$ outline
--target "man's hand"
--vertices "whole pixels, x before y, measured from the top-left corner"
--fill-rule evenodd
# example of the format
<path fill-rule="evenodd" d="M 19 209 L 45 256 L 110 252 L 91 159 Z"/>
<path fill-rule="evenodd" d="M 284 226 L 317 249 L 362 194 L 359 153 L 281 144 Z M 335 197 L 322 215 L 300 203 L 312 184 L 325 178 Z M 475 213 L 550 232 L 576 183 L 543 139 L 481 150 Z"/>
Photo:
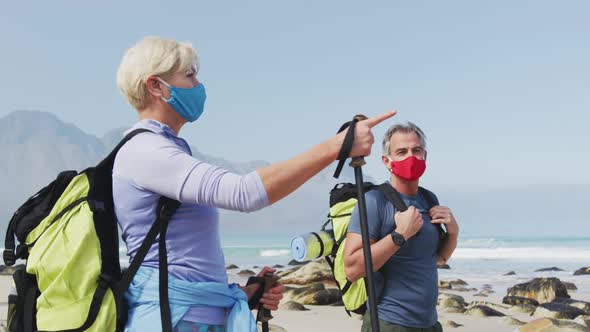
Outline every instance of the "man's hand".
<path fill-rule="evenodd" d="M 451 209 L 445 206 L 435 206 L 429 210 L 429 214 L 431 218 L 431 223 L 436 224 L 444 224 L 448 234 L 451 235 L 458 235 L 459 231 L 459 228 L 455 218 L 452 213 Z"/>
<path fill-rule="evenodd" d="M 394 217 L 396 224 L 396 232 L 404 236 L 405 239 L 407 240 L 414 236 L 423 226 L 423 220 L 420 211 L 413 206 L 409 206 L 407 211 L 401 212 L 396 212 Z"/>

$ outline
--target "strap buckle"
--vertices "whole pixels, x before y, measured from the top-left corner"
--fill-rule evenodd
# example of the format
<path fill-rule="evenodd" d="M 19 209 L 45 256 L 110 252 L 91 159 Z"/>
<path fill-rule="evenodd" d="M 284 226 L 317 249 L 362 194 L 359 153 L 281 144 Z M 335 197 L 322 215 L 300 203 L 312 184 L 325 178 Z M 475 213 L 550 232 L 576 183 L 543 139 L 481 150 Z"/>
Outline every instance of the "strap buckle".
<path fill-rule="evenodd" d="M 18 244 L 15 252 L 16 258 L 20 258 L 24 259 L 28 258 L 29 253 L 28 252 L 28 248 L 30 248 L 26 245 L 20 244 Z"/>
<path fill-rule="evenodd" d="M 7 267 L 8 266 L 12 266 L 15 264 L 16 260 L 16 256 L 14 251 L 12 250 L 14 249 L 5 249 L 3 253 L 3 259 Z"/>
<path fill-rule="evenodd" d="M 180 204 L 180 202 L 172 200 L 170 200 L 160 205 L 158 214 L 161 219 L 165 218 L 165 220 L 169 220 L 173 215 L 176 211 Z"/>
<path fill-rule="evenodd" d="M 101 273 L 97 281 L 99 287 L 103 289 L 107 289 L 112 285 L 115 280 L 113 277 L 105 273 Z"/>

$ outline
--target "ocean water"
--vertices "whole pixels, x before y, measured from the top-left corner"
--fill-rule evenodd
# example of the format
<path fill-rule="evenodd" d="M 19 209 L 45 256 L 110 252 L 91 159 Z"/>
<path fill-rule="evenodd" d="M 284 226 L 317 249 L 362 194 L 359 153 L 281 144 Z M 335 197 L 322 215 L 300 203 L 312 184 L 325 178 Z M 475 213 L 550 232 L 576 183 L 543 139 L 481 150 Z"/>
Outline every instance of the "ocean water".
<path fill-rule="evenodd" d="M 464 237 L 460 239 L 457 249 L 449 262 L 451 270 L 439 270 L 439 279 L 449 280 L 459 278 L 468 282 L 470 287 L 480 287 L 485 284 L 492 284 L 498 291 L 510 287 L 517 283 L 524 282 L 536 277 L 557 277 L 564 281 L 574 282 L 581 292 L 590 292 L 590 276 L 573 276 L 574 271 L 582 267 L 590 266 L 590 237 L 503 237 Z M 249 238 L 229 237 L 223 239 L 223 247 L 227 263 L 237 264 L 241 269 L 251 268 L 256 265 L 260 266 L 277 264 L 286 265 L 291 259 L 290 245 L 291 237 L 272 237 Z M 550 267 L 559 267 L 564 272 L 535 272 L 535 270 Z M 510 271 L 514 271 L 516 276 L 503 276 Z"/>
<path fill-rule="evenodd" d="M 449 262 L 451 270 L 439 270 L 439 279 L 444 280 L 461 279 L 467 282 L 469 286 L 479 288 L 487 283 L 493 285 L 495 290 L 502 292 L 516 284 L 528 281 L 536 277 L 557 277 L 563 281 L 574 282 L 578 288 L 578 292 L 590 293 L 590 276 L 573 276 L 574 271 L 582 267 L 590 267 L 590 237 L 462 237 L 455 252 Z M 228 270 L 230 281 L 242 282 L 243 278 L 235 274 L 241 270 L 248 269 L 256 271 L 262 266 L 272 266 L 276 264 L 286 266 L 292 259 L 290 248 L 291 237 L 287 236 L 242 237 L 236 236 L 221 237 L 226 264 L 236 264 L 240 269 Z M 120 248 L 121 262 L 124 266 L 128 264 L 128 260 L 125 256 L 126 250 L 124 246 Z M 537 269 L 556 267 L 565 271 L 553 272 L 535 272 Z M 504 276 L 508 271 L 513 271 L 517 274 L 513 276 Z"/>

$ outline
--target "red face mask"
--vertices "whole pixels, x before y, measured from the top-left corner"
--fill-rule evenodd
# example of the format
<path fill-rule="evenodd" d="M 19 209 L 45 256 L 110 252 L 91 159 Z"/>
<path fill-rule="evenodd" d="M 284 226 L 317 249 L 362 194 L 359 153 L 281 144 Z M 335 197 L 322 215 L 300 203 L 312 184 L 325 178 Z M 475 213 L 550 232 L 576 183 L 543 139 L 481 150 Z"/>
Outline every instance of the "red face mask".
<path fill-rule="evenodd" d="M 424 173 L 426 168 L 426 164 L 425 160 L 421 160 L 413 156 L 411 156 L 401 161 L 391 161 L 391 167 L 392 173 L 405 180 L 410 181 L 415 181 L 419 179 Z"/>

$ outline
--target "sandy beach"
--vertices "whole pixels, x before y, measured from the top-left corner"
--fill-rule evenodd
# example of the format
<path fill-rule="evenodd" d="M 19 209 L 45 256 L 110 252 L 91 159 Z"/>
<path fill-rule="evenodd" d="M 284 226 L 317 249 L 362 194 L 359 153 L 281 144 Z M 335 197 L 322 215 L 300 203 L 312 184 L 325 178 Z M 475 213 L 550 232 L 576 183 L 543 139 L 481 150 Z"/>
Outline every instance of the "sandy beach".
<path fill-rule="evenodd" d="M 505 309 L 495 306 L 493 308 L 505 314 L 505 317 L 479 317 L 456 313 L 447 313 L 439 307 L 439 319 L 445 331 L 458 331 L 491 332 L 515 331 L 518 327 L 507 322 L 509 316 L 526 323 L 539 318 L 525 313 L 516 313 L 510 310 L 508 305 L 502 305 L 502 298 L 506 291 L 492 294 L 485 298 L 474 297 L 475 292 L 462 292 L 449 290 L 451 291 L 441 291 L 441 293 L 455 294 L 464 297 L 467 303 L 474 301 L 483 301 L 504 306 Z M 274 318 L 272 324 L 279 326 L 288 331 L 305 331 L 316 332 L 329 331 L 356 332 L 360 331 L 362 323 L 358 318 L 349 317 L 341 307 L 305 305 L 310 311 L 295 311 L 279 310 L 273 313 Z M 590 293 L 571 293 L 572 297 L 578 300 L 590 301 Z M 450 320 L 463 326 L 454 328 L 447 325 Z"/>
<path fill-rule="evenodd" d="M 482 283 L 486 278 L 475 280 L 465 279 L 465 285 L 457 286 L 457 290 L 451 289 L 439 289 L 439 305 L 437 309 L 439 319 L 445 331 L 473 331 L 490 332 L 517 331 L 521 325 L 541 318 L 552 316 L 539 313 L 532 314 L 518 311 L 510 305 L 502 303 L 508 289 L 516 284 L 526 282 L 530 280 L 529 276 L 515 276 L 505 276 L 503 281 L 494 283 Z M 345 312 L 342 306 L 318 305 L 304 305 L 309 311 L 293 311 L 282 308 L 273 313 L 274 318 L 271 323 L 282 328 L 287 331 L 340 331 L 347 332 L 360 331 L 362 323 L 359 317 L 349 317 Z M 590 276 L 573 276 L 570 272 L 538 272 L 535 277 L 542 278 L 552 278 L 558 275 L 560 281 L 572 283 L 577 286 L 577 290 L 569 289 L 568 293 L 571 298 L 580 301 L 590 302 Z M 449 296 L 457 295 L 464 299 L 466 313 L 455 313 L 441 305 L 442 299 Z M 485 317 L 469 312 L 469 308 L 479 304 L 491 308 L 503 315 L 499 317 Z M 447 280 L 448 271 L 441 271 L 439 280 Z M 292 299 L 287 291 L 283 304 Z M 590 330 L 586 325 L 579 325 L 580 330 Z M 579 317 L 576 323 L 585 324 Z M 562 331 L 573 331 L 567 328 Z"/>
<path fill-rule="evenodd" d="M 437 307 L 440 321 L 446 331 L 467 331 L 488 332 L 517 331 L 518 325 L 511 324 L 511 318 L 526 323 L 537 319 L 541 316 L 514 311 L 509 305 L 502 304 L 502 299 L 506 294 L 506 285 L 511 283 L 492 285 L 485 285 L 484 288 L 488 290 L 486 297 L 476 296 L 482 289 L 476 285 L 470 285 L 468 280 L 463 290 L 440 289 L 439 298 L 445 294 L 453 294 L 463 297 L 468 306 L 475 301 L 483 301 L 485 305 L 498 311 L 506 316 L 500 317 L 482 317 L 460 313 L 450 313 L 441 306 Z M 360 331 L 362 321 L 357 317 L 349 317 L 341 306 L 321 305 L 309 305 L 305 304 L 306 311 L 293 311 L 282 308 L 272 313 L 274 318 L 271 322 L 274 331 L 305 332 L 319 332 L 330 331 L 353 332 Z M 587 288 L 590 283 L 590 276 L 573 276 L 562 281 L 572 282 L 579 285 L 579 290 L 568 290 L 572 299 L 590 302 L 590 293 Z M 11 283 L 11 276 L 2 275 L 0 279 L 0 321 L 4 326 L 7 307 L 6 301 Z M 241 281 L 245 279 L 244 275 L 237 274 L 237 269 L 229 272 L 231 281 Z M 288 295 L 281 304 L 292 299 Z M 550 278 L 551 273 L 545 275 Z M 457 327 L 451 326 L 455 322 Z M 329 289 L 334 287 L 328 284 Z"/>

